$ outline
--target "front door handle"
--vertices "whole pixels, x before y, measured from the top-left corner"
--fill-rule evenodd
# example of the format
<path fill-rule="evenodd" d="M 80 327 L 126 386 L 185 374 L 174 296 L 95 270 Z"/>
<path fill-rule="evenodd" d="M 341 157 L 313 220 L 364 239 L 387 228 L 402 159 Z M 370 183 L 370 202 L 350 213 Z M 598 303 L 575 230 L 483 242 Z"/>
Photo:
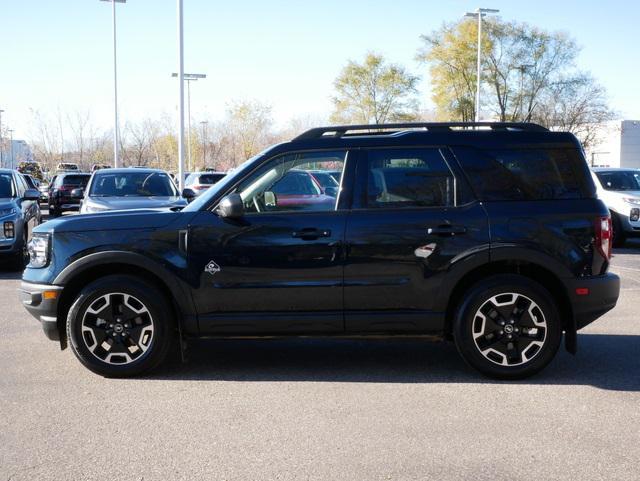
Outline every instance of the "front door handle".
<path fill-rule="evenodd" d="M 427 228 L 427 234 L 431 235 L 442 236 L 453 236 L 461 234 L 466 234 L 467 230 L 465 226 L 446 224 L 433 227 Z"/>
<path fill-rule="evenodd" d="M 308 228 L 304 228 L 298 231 L 294 231 L 291 235 L 295 238 L 299 238 L 303 240 L 313 240 L 317 239 L 321 237 L 331 237 L 331 231 L 326 229 Z"/>

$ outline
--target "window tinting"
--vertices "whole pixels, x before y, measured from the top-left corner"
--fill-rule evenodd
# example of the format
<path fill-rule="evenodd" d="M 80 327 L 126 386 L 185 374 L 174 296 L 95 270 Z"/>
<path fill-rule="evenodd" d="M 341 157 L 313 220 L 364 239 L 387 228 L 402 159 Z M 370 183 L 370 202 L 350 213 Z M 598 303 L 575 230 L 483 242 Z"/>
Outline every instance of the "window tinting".
<path fill-rule="evenodd" d="M 410 207 L 414 206 L 427 207 L 449 206 L 454 204 L 455 188 L 455 179 L 438 149 L 400 149 L 388 150 L 370 150 L 368 156 L 367 207 Z"/>
<path fill-rule="evenodd" d="M 199 183 L 202 184 L 209 185 L 213 185 L 224 177 L 225 177 L 225 174 L 203 174 L 199 176 Z"/>
<path fill-rule="evenodd" d="M 588 186 L 591 180 L 587 178 L 583 159 L 577 151 L 570 149 L 506 149 L 487 151 L 457 148 L 456 154 L 474 189 L 482 200 L 537 200 L 576 199 L 590 196 Z"/>
<path fill-rule="evenodd" d="M 640 191 L 640 171 L 635 172 L 633 171 L 612 171 L 608 172 L 595 172 L 604 189 L 615 191 Z"/>
<path fill-rule="evenodd" d="M 57 177 L 57 185 L 59 186 L 63 185 L 72 186 L 82 186 L 82 187 L 86 186 L 90 178 L 90 175 L 66 175 Z"/>
<path fill-rule="evenodd" d="M 15 197 L 15 192 L 12 180 L 12 176 L 9 174 L 0 174 L 0 198 L 10 198 Z"/>

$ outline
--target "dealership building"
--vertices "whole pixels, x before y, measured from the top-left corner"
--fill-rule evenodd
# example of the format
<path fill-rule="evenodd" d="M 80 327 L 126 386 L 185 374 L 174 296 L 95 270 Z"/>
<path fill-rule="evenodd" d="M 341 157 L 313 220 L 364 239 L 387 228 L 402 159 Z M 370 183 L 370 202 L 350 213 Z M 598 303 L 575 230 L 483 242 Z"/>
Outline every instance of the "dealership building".
<path fill-rule="evenodd" d="M 618 120 L 605 123 L 602 134 L 599 136 L 598 141 L 587 153 L 587 159 L 590 165 L 594 167 L 607 167 L 640 168 L 640 120 Z"/>

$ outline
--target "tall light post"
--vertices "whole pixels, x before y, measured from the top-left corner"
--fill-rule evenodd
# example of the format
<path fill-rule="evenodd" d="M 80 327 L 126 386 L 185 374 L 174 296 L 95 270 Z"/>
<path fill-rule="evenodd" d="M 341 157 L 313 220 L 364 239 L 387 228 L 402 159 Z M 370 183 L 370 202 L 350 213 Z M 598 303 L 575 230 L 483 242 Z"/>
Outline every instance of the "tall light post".
<path fill-rule="evenodd" d="M 208 121 L 201 121 L 200 123 L 202 127 L 202 157 L 203 167 L 206 167 L 206 128 L 208 124 Z"/>
<path fill-rule="evenodd" d="M 187 83 L 187 119 L 188 117 L 187 126 L 187 168 L 193 168 L 191 152 L 191 122 L 190 99 L 191 99 L 190 92 L 190 83 L 197 80 L 206 78 L 206 74 L 199 74 L 183 73 L 183 78 Z M 178 73 L 172 73 L 172 77 L 178 77 Z"/>
<path fill-rule="evenodd" d="M 474 12 L 467 12 L 464 17 L 477 17 L 478 23 L 477 68 L 476 102 L 475 109 L 475 121 L 479 123 L 480 117 L 480 98 L 481 76 L 481 52 L 482 30 L 482 17 L 494 13 L 498 13 L 499 9 L 479 8 Z"/>
<path fill-rule="evenodd" d="M 14 130 L 12 129 L 8 129 L 8 131 L 10 135 L 10 139 L 11 159 L 11 167 L 9 168 L 13 169 L 14 167 L 14 155 L 13 138 L 13 134 Z"/>
<path fill-rule="evenodd" d="M 183 29 L 183 0 L 177 0 L 177 11 L 178 55 L 178 94 L 179 98 L 178 107 L 178 185 L 181 193 L 184 188 L 184 100 L 184 66 Z"/>
<path fill-rule="evenodd" d="M 0 168 L 4 167 L 3 166 L 3 146 L 2 127 L 2 114 L 5 110 L 0 109 Z"/>
<path fill-rule="evenodd" d="M 99 0 L 105 2 L 110 2 L 112 5 L 112 21 L 113 43 L 113 63 L 114 85 L 114 166 L 116 169 L 119 165 L 118 150 L 119 152 L 119 133 L 118 110 L 117 74 L 117 64 L 116 31 L 116 3 L 126 3 L 126 0 Z"/>

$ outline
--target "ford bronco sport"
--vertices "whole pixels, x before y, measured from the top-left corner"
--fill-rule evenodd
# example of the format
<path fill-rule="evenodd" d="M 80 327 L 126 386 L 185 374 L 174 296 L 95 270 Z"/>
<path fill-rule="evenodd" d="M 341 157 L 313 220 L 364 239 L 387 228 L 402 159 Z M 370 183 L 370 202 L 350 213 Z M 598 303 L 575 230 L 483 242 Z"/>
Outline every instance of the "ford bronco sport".
<path fill-rule="evenodd" d="M 149 371 L 162 363 L 174 341 L 198 337 L 316 336 L 320 337 L 438 335 L 452 340 L 467 363 L 489 377 L 508 379 L 522 378 L 538 372 L 552 360 L 564 338 L 566 349 L 575 354 L 578 331 L 615 306 L 619 293 L 619 278 L 608 271 L 611 252 L 611 219 L 594 186 L 579 141 L 569 133 L 551 132 L 535 124 L 499 123 L 419 123 L 315 128 L 286 143 L 271 147 L 237 168 L 180 212 L 134 211 L 75 216 L 48 222 L 37 228 L 29 248 L 31 259 L 21 283 L 22 303 L 41 323 L 47 336 L 65 347 L 68 340 L 76 357 L 90 370 L 106 376 L 133 376 Z M 289 172 L 341 171 L 339 188 L 332 192 L 309 188 L 303 177 Z"/>

